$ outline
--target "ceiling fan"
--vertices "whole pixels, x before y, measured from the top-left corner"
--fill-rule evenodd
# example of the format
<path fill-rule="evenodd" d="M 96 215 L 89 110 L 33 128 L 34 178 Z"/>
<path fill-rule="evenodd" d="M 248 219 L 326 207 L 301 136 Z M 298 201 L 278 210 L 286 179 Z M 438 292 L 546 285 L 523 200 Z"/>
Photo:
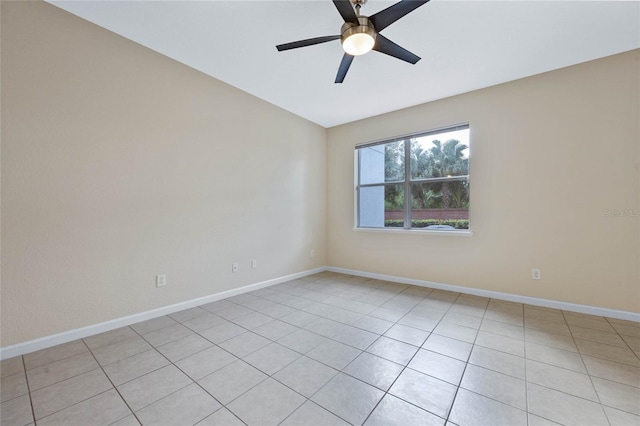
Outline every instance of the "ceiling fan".
<path fill-rule="evenodd" d="M 276 46 L 278 51 L 282 51 L 304 47 L 340 39 L 345 52 L 339 67 L 335 83 L 342 83 L 355 56 L 361 55 L 373 50 L 392 56 L 412 64 L 417 63 L 421 58 L 384 37 L 379 32 L 396 21 L 429 1 L 430 0 L 403 0 L 369 17 L 360 15 L 360 9 L 368 0 L 332 0 L 338 11 L 345 21 L 341 28 L 340 35 L 334 35 L 319 37 L 283 44 Z"/>

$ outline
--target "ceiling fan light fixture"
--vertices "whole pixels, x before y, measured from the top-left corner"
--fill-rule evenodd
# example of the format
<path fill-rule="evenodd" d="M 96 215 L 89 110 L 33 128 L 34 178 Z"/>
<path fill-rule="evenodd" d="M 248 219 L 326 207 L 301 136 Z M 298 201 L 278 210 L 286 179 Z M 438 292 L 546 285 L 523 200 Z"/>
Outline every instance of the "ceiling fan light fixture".
<path fill-rule="evenodd" d="M 376 31 L 365 17 L 359 17 L 360 25 L 355 25 L 347 23 L 343 26 L 343 30 L 341 36 L 341 40 L 344 51 L 348 54 L 354 56 L 362 55 L 372 50 L 375 44 L 376 36 Z"/>
<path fill-rule="evenodd" d="M 364 33 L 358 33 L 350 36 L 343 41 L 343 48 L 345 52 L 351 55 L 356 56 L 362 55 L 371 51 L 375 43 L 374 38 L 368 34 Z"/>

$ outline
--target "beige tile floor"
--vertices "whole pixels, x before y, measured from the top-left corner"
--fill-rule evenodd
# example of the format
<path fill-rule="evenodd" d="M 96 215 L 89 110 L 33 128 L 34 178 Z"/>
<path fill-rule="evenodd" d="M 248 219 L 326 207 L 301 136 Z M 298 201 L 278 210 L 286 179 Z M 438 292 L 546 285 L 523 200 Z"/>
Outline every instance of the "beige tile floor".
<path fill-rule="evenodd" d="M 243 425 L 532 425 L 640 425 L 640 324 L 454 293 L 327 272 L 219 301 L 11 359 L 1 361 L 1 425 Z"/>

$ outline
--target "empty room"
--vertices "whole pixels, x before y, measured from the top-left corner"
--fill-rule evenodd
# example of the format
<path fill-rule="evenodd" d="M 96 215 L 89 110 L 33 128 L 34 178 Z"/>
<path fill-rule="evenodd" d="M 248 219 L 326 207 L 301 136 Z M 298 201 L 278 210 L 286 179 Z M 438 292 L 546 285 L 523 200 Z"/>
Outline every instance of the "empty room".
<path fill-rule="evenodd" d="M 633 1 L 454 1 L 450 0 L 0 1 L 1 186 L 0 377 L 0 426 L 55 425 L 224 425 L 414 425 L 443 426 L 640 425 L 640 2 Z"/>

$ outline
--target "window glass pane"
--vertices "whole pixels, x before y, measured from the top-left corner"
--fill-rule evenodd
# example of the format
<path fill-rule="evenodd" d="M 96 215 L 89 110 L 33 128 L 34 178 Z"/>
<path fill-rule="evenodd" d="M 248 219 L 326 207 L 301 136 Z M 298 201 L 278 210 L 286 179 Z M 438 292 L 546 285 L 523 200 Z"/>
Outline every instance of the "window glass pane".
<path fill-rule="evenodd" d="M 411 183 L 411 227 L 439 230 L 469 229 L 469 184 L 467 179 L 428 183 Z"/>
<path fill-rule="evenodd" d="M 411 140 L 411 179 L 430 178 L 435 178 L 451 176 L 463 176 L 469 174 L 469 129 L 452 131 L 413 138 Z"/>
<path fill-rule="evenodd" d="M 359 188 L 359 220 L 358 222 L 360 227 L 404 227 L 404 215 L 403 211 L 404 199 L 404 192 L 402 184 L 392 184 L 390 185 L 384 185 Z"/>
<path fill-rule="evenodd" d="M 400 181 L 404 180 L 404 141 L 390 143 L 377 145 L 359 149 L 359 162 L 360 166 L 359 173 L 359 184 L 367 184 Z"/>

